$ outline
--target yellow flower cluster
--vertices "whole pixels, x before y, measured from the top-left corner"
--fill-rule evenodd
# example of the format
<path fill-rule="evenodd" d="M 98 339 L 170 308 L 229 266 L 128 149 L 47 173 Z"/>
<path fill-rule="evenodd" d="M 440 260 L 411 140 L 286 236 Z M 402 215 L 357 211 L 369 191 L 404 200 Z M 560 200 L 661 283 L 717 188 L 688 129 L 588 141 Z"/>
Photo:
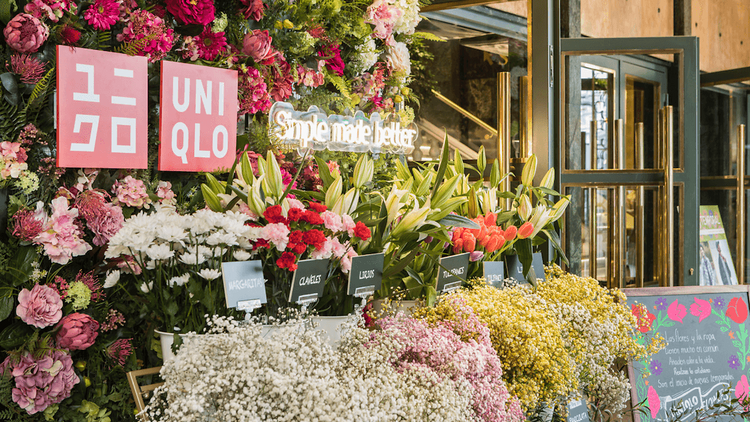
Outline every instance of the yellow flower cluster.
<path fill-rule="evenodd" d="M 503 377 L 511 394 L 517 396 L 526 412 L 532 411 L 541 403 L 551 403 L 559 397 L 569 395 L 578 390 L 577 378 L 574 373 L 575 363 L 566 349 L 561 330 L 556 318 L 543 300 L 536 296 L 526 287 L 499 290 L 489 285 L 480 284 L 471 289 L 454 293 L 473 309 L 481 321 L 489 327 L 491 340 L 503 367 Z M 434 321 L 440 319 L 452 319 L 455 315 L 447 301 L 442 301 L 435 307 L 421 310 L 414 316 Z"/>

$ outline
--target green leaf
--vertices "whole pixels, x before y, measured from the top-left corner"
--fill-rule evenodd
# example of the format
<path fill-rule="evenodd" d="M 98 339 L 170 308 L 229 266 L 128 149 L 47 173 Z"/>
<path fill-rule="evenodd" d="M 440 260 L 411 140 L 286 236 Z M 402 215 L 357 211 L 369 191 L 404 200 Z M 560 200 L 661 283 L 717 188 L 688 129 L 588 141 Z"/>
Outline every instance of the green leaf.
<path fill-rule="evenodd" d="M 328 188 L 334 180 L 334 178 L 331 174 L 327 164 L 325 160 L 324 160 L 319 157 L 315 156 L 316 161 L 320 177 L 323 183 L 324 191 Z"/>
<path fill-rule="evenodd" d="M 541 230 L 547 236 L 551 243 L 553 247 L 565 264 L 565 265 L 569 266 L 570 264 L 561 247 L 561 240 L 557 232 L 553 230 Z"/>
<path fill-rule="evenodd" d="M 34 269 L 32 264 L 39 259 L 35 248 L 31 246 L 27 246 L 19 249 L 14 256 L 8 263 L 8 271 L 13 279 L 13 286 L 18 286 L 29 279 Z"/>
<path fill-rule="evenodd" d="M 411 268 L 412 267 L 407 266 L 406 269 L 407 272 L 412 279 L 416 280 L 419 284 L 420 285 L 424 284 L 424 283 L 421 276 Z"/>
<path fill-rule="evenodd" d="M 729 330 L 729 328 L 724 326 L 721 326 L 720 329 L 722 332 L 728 332 Z"/>
<path fill-rule="evenodd" d="M 435 287 L 431 286 L 426 286 L 425 291 L 426 304 L 430 307 L 434 306 L 437 300 L 437 295 L 438 295 Z"/>
<path fill-rule="evenodd" d="M 0 332 L 0 349 L 9 350 L 14 349 L 24 343 L 32 333 L 33 331 L 30 326 L 18 320 L 8 326 Z"/>
<path fill-rule="evenodd" d="M 448 141 L 447 130 L 444 138 L 443 149 L 435 180 L 436 182 L 433 188 L 432 197 L 436 195 L 438 189 L 441 185 L 440 181 L 442 181 L 445 175 L 450 157 L 449 143 Z"/>
<path fill-rule="evenodd" d="M 411 37 L 415 37 L 430 41 L 441 42 L 445 42 L 446 40 L 442 38 L 435 34 L 428 32 L 414 32 Z"/>
<path fill-rule="evenodd" d="M 519 259 L 523 266 L 523 275 L 528 278 L 529 272 L 532 267 L 533 254 L 531 241 L 527 238 L 528 239 L 521 239 L 517 240 L 514 246 Z M 534 279 L 533 281 L 529 280 L 532 285 L 536 287 L 536 280 Z"/>
<path fill-rule="evenodd" d="M 14 297 L 10 296 L 11 297 L 4 297 L 0 298 L 0 321 L 7 319 L 10 315 L 13 309 L 15 302 Z"/>
<path fill-rule="evenodd" d="M 172 302 L 168 303 L 165 309 L 168 315 L 172 316 L 176 316 L 180 309 L 179 308 L 178 304 L 175 302 Z"/>
<path fill-rule="evenodd" d="M 499 184 L 501 180 L 501 174 L 499 164 L 499 160 L 495 159 L 492 166 L 490 177 L 490 187 L 498 187 Z"/>
<path fill-rule="evenodd" d="M 414 249 L 410 254 L 403 258 L 394 265 L 384 269 L 383 273 L 383 277 L 390 277 L 395 275 L 402 271 L 405 268 L 412 262 L 419 252 L 419 249 Z"/>
<path fill-rule="evenodd" d="M 475 222 L 463 216 L 452 214 L 446 216 L 438 222 L 443 226 L 459 227 L 471 229 L 480 229 L 480 226 Z"/>
<path fill-rule="evenodd" d="M 0 20 L 5 23 L 9 22 L 11 18 L 11 1 L 13 0 L 4 0 L 0 1 Z"/>

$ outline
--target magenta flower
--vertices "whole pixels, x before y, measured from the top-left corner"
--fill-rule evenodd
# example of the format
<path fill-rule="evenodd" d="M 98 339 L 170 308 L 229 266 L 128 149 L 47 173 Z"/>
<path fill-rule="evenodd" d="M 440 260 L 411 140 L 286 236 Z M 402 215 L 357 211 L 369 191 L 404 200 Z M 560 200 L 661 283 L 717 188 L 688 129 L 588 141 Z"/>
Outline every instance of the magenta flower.
<path fill-rule="evenodd" d="M 116 365 L 124 366 L 128 357 L 129 357 L 133 350 L 131 342 L 132 339 L 119 339 L 109 346 L 106 350 L 107 355 L 111 358 Z"/>
<path fill-rule="evenodd" d="M 9 355 L 0 366 L 0 373 L 11 374 L 14 386 L 11 391 L 12 400 L 29 413 L 33 414 L 43 411 L 51 405 L 59 403 L 70 396 L 72 388 L 80 381 L 74 371 L 71 357 L 67 352 L 59 350 L 50 350 L 39 359 L 27 352 L 21 355 L 19 360 L 15 361 Z"/>
<path fill-rule="evenodd" d="M 194 38 L 194 40 L 197 45 L 199 56 L 206 60 L 214 60 L 218 55 L 226 50 L 227 44 L 225 34 L 224 32 L 213 33 L 210 26 L 206 26 L 203 32 Z"/>
<path fill-rule="evenodd" d="M 474 251 L 470 253 L 470 257 L 469 258 L 470 262 L 476 262 L 482 260 L 484 257 L 484 252 L 480 251 Z"/>
<path fill-rule="evenodd" d="M 30 291 L 26 289 L 22 289 L 18 296 L 19 304 L 16 309 L 16 314 L 20 317 L 23 322 L 38 328 L 44 328 L 55 324 L 61 319 L 63 302 L 59 294 L 53 289 L 43 285 L 36 284 Z"/>
<path fill-rule="evenodd" d="M 648 406 L 650 410 L 651 417 L 655 420 L 661 408 L 660 398 L 653 386 L 650 386 L 648 390 L 647 396 L 648 400 Z"/>
<path fill-rule="evenodd" d="M 207 25 L 213 21 L 215 17 L 214 0 L 166 0 L 166 10 L 170 13 L 182 24 L 194 24 Z"/>
<path fill-rule="evenodd" d="M 13 54 L 11 58 L 9 67 L 12 72 L 18 74 L 22 82 L 28 84 L 36 84 L 41 79 L 45 72 L 45 64 L 40 61 L 36 58 L 27 54 Z"/>
<path fill-rule="evenodd" d="M 333 44 L 322 47 L 324 48 L 317 55 L 325 59 L 326 67 L 334 73 L 339 76 L 343 76 L 344 70 L 345 65 L 341 57 L 340 52 L 340 45 L 336 44 Z"/>
<path fill-rule="evenodd" d="M 25 209 L 21 209 L 14 214 L 12 218 L 13 224 L 12 234 L 16 237 L 24 241 L 29 242 L 33 241 L 44 229 L 44 221 L 33 211 Z"/>
<path fill-rule="evenodd" d="M 93 26 L 97 30 L 108 30 L 118 21 L 120 12 L 119 9 L 119 3 L 114 0 L 97 0 L 84 12 L 83 16 L 89 25 Z"/>
<path fill-rule="evenodd" d="M 696 297 L 694 297 L 694 303 L 690 307 L 691 314 L 699 317 L 699 323 L 703 321 L 707 317 L 711 315 L 711 304 L 706 300 L 699 299 Z"/>
<path fill-rule="evenodd" d="M 747 379 L 746 375 L 742 375 L 741 379 L 737 384 L 735 390 L 735 397 L 739 399 L 742 402 L 746 401 L 750 392 L 750 386 Z"/>
<path fill-rule="evenodd" d="M 683 323 L 683 319 L 687 314 L 686 307 L 678 302 L 678 300 L 676 300 L 670 304 L 667 311 L 669 319 Z"/>
<path fill-rule="evenodd" d="M 73 313 L 64 317 L 58 325 L 59 330 L 56 337 L 57 346 L 71 350 L 84 350 L 93 345 L 98 335 L 99 323 L 88 315 L 79 313 Z"/>
<path fill-rule="evenodd" d="M 270 96 L 264 79 L 257 69 L 241 66 L 239 70 L 238 89 L 238 96 L 239 114 L 254 114 L 258 112 L 265 112 L 269 110 L 271 106 Z"/>
<path fill-rule="evenodd" d="M 8 45 L 15 50 L 22 53 L 35 53 L 47 39 L 49 32 L 47 26 L 34 16 L 22 12 L 9 21 L 3 32 Z"/>

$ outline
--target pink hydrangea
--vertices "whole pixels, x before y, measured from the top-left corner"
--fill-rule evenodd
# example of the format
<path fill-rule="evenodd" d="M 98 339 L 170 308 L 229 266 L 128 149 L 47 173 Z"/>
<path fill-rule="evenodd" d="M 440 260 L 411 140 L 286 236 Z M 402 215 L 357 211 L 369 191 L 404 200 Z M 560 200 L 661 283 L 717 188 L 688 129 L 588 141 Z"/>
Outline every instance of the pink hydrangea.
<path fill-rule="evenodd" d="M 97 30 L 109 30 L 114 24 L 118 22 L 120 12 L 119 8 L 120 6 L 118 2 L 114 0 L 95 0 L 93 4 L 84 12 L 83 16 L 87 23 L 92 26 Z"/>
<path fill-rule="evenodd" d="M 207 25 L 213 21 L 215 16 L 214 0 L 166 0 L 166 10 L 170 13 L 182 24 L 192 24 Z"/>
<path fill-rule="evenodd" d="M 49 19 L 53 22 L 58 22 L 66 11 L 71 11 L 75 12 L 77 6 L 74 2 L 63 0 L 33 0 L 25 5 L 24 10 L 27 13 L 39 19 Z"/>
<path fill-rule="evenodd" d="M 324 73 L 320 72 L 320 68 L 317 70 L 311 69 L 301 65 L 299 65 L 297 69 L 298 76 L 297 81 L 301 84 L 308 87 L 315 88 L 324 84 L 325 82 L 325 78 Z M 318 63 L 325 63 L 322 59 Z"/>
<path fill-rule="evenodd" d="M 50 349 L 42 357 L 37 359 L 30 352 L 25 352 L 18 357 L 8 356 L 0 366 L 0 373 L 6 374 L 9 372 L 13 379 L 14 386 L 11 391 L 12 400 L 29 414 L 41 412 L 51 405 L 59 403 L 70 396 L 73 387 L 80 381 L 75 373 L 70 355 L 66 351 Z"/>
<path fill-rule="evenodd" d="M 56 342 L 59 347 L 71 350 L 85 350 L 93 345 L 98 335 L 99 323 L 90 316 L 86 314 L 78 313 L 72 313 L 64 317 L 57 326 L 59 330 L 56 336 Z"/>
<path fill-rule="evenodd" d="M 16 309 L 16 313 L 23 322 L 38 328 L 44 328 L 55 324 L 61 320 L 63 303 L 59 294 L 53 289 L 47 286 L 36 284 L 31 290 L 22 289 L 18 296 L 19 304 Z"/>
<path fill-rule="evenodd" d="M 132 177 L 133 176 L 127 176 L 121 180 L 117 181 L 113 187 L 113 192 L 116 197 L 113 202 L 119 205 L 140 208 L 148 208 L 148 205 L 151 201 L 147 192 L 143 181 Z"/>
<path fill-rule="evenodd" d="M 8 45 L 15 50 L 22 53 L 35 53 L 47 39 L 49 34 L 49 30 L 47 26 L 34 16 L 24 13 L 20 13 L 8 22 L 3 32 Z"/>
<path fill-rule="evenodd" d="M 260 231 L 260 237 L 274 245 L 279 251 L 283 251 L 287 246 L 289 239 L 290 229 L 284 223 L 275 223 L 264 226 Z"/>
<path fill-rule="evenodd" d="M 240 115 L 247 114 L 254 114 L 258 112 L 265 112 L 269 110 L 271 106 L 270 96 L 264 79 L 256 68 L 242 66 L 239 70 L 238 88 L 239 112 Z"/>
<path fill-rule="evenodd" d="M 117 35 L 117 40 L 121 42 L 128 42 L 141 39 L 148 37 L 150 39 L 138 54 L 147 57 L 149 61 L 154 62 L 158 61 L 164 58 L 171 49 L 174 42 L 174 34 L 172 29 L 166 27 L 163 19 L 143 9 L 139 9 L 132 12 L 129 17 L 128 25 L 124 28 L 122 33 Z"/>
<path fill-rule="evenodd" d="M 68 200 L 61 196 L 51 201 L 52 214 L 48 217 L 43 213 L 43 204 L 39 201 L 35 218 L 44 221 L 43 231 L 33 241 L 43 246 L 46 255 L 55 263 L 66 264 L 75 256 L 81 256 L 93 248 L 82 238 L 82 234 L 75 221 L 78 216 L 78 209 L 68 209 Z"/>

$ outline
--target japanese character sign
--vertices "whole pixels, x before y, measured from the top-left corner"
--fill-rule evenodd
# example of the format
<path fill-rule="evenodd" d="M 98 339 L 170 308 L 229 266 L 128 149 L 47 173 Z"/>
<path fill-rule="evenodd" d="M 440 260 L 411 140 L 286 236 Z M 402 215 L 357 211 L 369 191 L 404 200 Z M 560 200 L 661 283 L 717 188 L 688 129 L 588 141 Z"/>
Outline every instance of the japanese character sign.
<path fill-rule="evenodd" d="M 160 142 L 159 161 L 159 169 L 163 171 L 211 171 L 232 166 L 236 152 L 237 98 L 238 75 L 236 71 L 166 61 L 162 61 L 161 68 Z"/>
<path fill-rule="evenodd" d="M 148 85 L 147 58 L 59 45 L 57 49 L 57 163 L 58 167 L 115 168 L 128 168 L 139 169 L 147 167 L 148 140 L 147 135 Z"/>

